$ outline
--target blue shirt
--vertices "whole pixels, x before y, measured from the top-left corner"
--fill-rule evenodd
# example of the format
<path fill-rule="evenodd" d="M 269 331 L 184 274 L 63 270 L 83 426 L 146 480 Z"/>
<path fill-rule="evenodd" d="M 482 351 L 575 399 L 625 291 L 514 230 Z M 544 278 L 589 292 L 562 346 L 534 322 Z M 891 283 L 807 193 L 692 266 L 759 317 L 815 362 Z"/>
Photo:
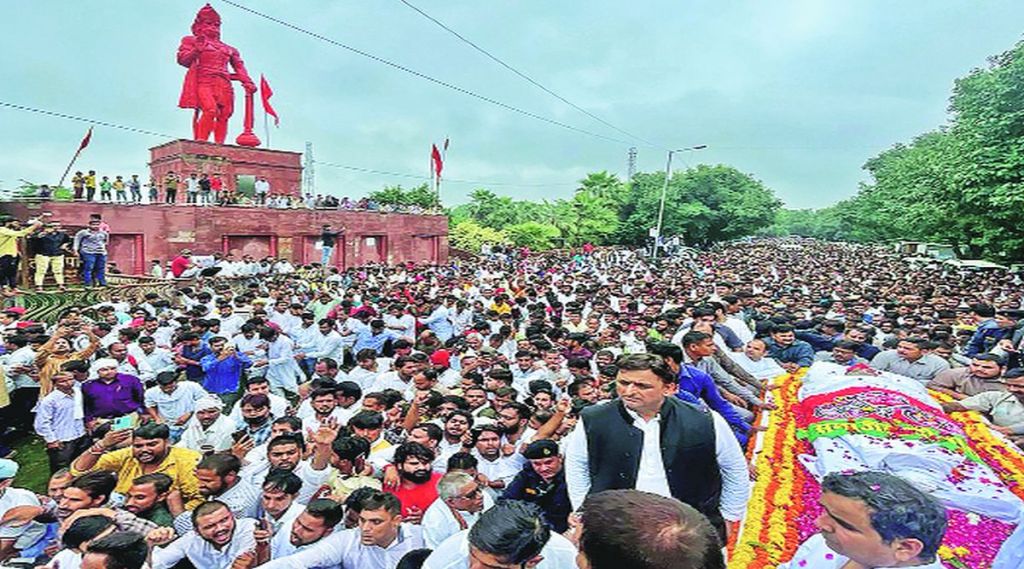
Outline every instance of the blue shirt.
<path fill-rule="evenodd" d="M 437 308 L 425 319 L 421 319 L 421 324 L 426 326 L 444 343 L 454 335 L 454 329 L 449 318 L 449 310 L 442 306 Z"/>
<path fill-rule="evenodd" d="M 677 392 L 677 397 L 685 401 L 691 401 L 686 397 L 701 399 L 713 410 L 719 413 L 727 422 L 733 430 L 740 442 L 745 445 L 747 439 L 746 434 L 749 430 L 749 426 L 720 394 L 711 376 L 704 372 L 688 364 L 683 364 L 678 375 L 679 385 Z"/>
<path fill-rule="evenodd" d="M 217 355 L 211 352 L 200 360 L 202 371 L 206 373 L 202 383 L 205 390 L 210 393 L 217 394 L 237 392 L 242 371 L 250 366 L 252 362 L 248 356 L 237 352 L 231 357 L 219 360 Z"/>
<path fill-rule="evenodd" d="M 994 319 L 990 319 L 980 323 L 969 341 L 964 352 L 965 357 L 973 357 L 979 354 L 987 352 L 993 348 L 999 340 L 1011 338 L 1014 330 L 1010 328 L 1005 329 L 999 328 Z"/>
<path fill-rule="evenodd" d="M 371 328 L 368 326 L 359 330 L 356 334 L 356 338 L 352 353 L 357 354 L 363 349 L 372 349 L 381 354 L 385 343 L 389 340 L 394 340 L 402 337 L 393 331 L 385 329 L 379 334 L 374 335 Z"/>
<path fill-rule="evenodd" d="M 808 367 L 812 365 L 814 361 L 815 352 L 809 343 L 801 340 L 795 340 L 789 345 L 784 347 L 777 344 L 769 338 L 764 340 L 768 348 L 768 355 L 780 363 L 795 363 L 800 367 Z"/>
<path fill-rule="evenodd" d="M 188 345 L 183 346 L 181 354 L 184 358 L 200 362 L 206 356 L 212 354 L 212 352 L 205 342 L 200 342 L 199 347 L 193 348 Z M 187 364 L 185 368 L 186 377 L 191 380 L 201 383 L 203 375 L 203 368 L 199 365 Z"/>

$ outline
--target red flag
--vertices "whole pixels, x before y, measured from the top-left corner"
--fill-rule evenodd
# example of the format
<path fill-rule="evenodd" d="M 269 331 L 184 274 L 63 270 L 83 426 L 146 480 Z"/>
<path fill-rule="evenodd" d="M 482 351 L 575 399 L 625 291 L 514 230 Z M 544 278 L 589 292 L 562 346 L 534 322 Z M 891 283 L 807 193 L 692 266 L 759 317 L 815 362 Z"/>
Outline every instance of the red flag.
<path fill-rule="evenodd" d="M 92 133 L 93 127 L 90 127 L 80 144 L 78 151 L 79 152 L 87 147 L 90 142 Z"/>
<path fill-rule="evenodd" d="M 273 92 L 269 84 L 263 75 L 261 73 L 261 78 L 260 91 L 263 108 L 266 113 L 274 117 L 275 121 L 275 126 L 279 126 L 279 118 L 276 112 L 271 105 L 269 100 L 272 96 Z"/>
<path fill-rule="evenodd" d="M 439 179 L 443 168 L 443 163 L 442 159 L 441 154 L 436 144 L 432 144 L 432 151 L 431 155 L 436 177 Z"/>

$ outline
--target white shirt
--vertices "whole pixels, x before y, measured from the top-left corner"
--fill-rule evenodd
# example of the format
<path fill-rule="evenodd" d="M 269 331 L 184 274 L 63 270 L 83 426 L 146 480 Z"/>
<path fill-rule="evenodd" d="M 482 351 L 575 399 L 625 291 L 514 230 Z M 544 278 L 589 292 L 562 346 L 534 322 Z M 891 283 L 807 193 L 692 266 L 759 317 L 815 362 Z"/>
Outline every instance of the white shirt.
<path fill-rule="evenodd" d="M 186 557 L 195 567 L 206 569 L 228 569 L 239 555 L 255 548 L 256 543 L 253 533 L 256 524 L 255 520 L 249 519 L 237 519 L 231 542 L 219 550 L 194 531 L 190 531 L 166 546 L 153 548 L 152 553 L 152 569 L 169 569 Z"/>
<path fill-rule="evenodd" d="M 713 417 L 716 443 L 716 457 L 722 480 L 722 489 L 720 501 L 720 511 L 726 520 L 739 522 L 744 516 L 750 491 L 749 472 L 744 454 L 736 438 L 728 424 L 717 412 L 711 411 Z M 627 410 L 634 419 L 634 426 L 644 432 L 644 444 L 637 479 L 637 489 L 653 492 L 671 498 L 660 451 L 660 423 L 658 417 L 646 424 L 633 412 Z M 568 436 L 565 453 L 565 469 L 569 495 L 574 509 L 579 509 L 590 490 L 591 484 L 588 462 L 589 453 L 585 431 L 578 425 Z"/>
<path fill-rule="evenodd" d="M 271 555 L 271 559 L 278 559 L 304 550 L 312 546 L 317 542 L 296 547 L 292 544 L 290 538 L 294 521 L 301 513 L 305 511 L 304 507 L 296 502 L 293 502 L 278 521 L 272 524 Z"/>
<path fill-rule="evenodd" d="M 192 413 L 195 409 L 195 402 L 209 395 L 199 384 L 191 381 L 180 381 L 172 393 L 168 394 L 162 391 L 159 386 L 147 388 L 144 393 L 144 400 L 146 408 L 155 407 L 159 416 L 169 423 L 174 423 L 178 418 L 187 413 Z"/>
<path fill-rule="evenodd" d="M 492 481 L 501 480 L 505 482 L 506 486 L 514 479 L 516 475 L 520 472 L 521 468 L 513 457 L 500 455 L 496 460 L 492 461 L 486 459 L 474 448 L 471 453 L 478 460 L 477 471 Z"/>
<path fill-rule="evenodd" d="M 49 563 L 44 566 L 48 569 L 79 569 L 82 561 L 82 554 L 76 551 L 69 549 L 63 549 L 57 553 Z"/>
<path fill-rule="evenodd" d="M 242 334 L 237 334 L 230 339 L 237 352 L 246 354 L 253 360 L 261 359 L 266 355 L 265 346 L 265 342 L 259 338 L 259 336 L 254 334 L 252 338 L 247 338 Z"/>
<path fill-rule="evenodd" d="M 234 313 L 233 312 L 230 316 L 220 317 L 220 331 L 219 335 L 227 338 L 231 338 L 240 332 L 241 327 L 245 324 L 246 320 L 239 315 Z"/>
<path fill-rule="evenodd" d="M 282 417 L 286 415 L 289 404 L 286 398 L 269 392 L 267 395 L 270 403 L 270 414 L 274 419 Z M 241 411 L 241 399 L 235 403 L 229 416 L 233 423 L 238 428 L 244 427 L 244 422 Z"/>
<path fill-rule="evenodd" d="M 314 412 L 307 416 L 301 417 L 302 420 L 303 432 L 311 431 L 315 433 L 321 427 L 321 421 Z M 348 413 L 349 409 L 343 409 L 339 407 L 335 407 L 332 411 L 329 416 L 337 421 L 339 425 L 345 425 L 354 413 Z"/>
<path fill-rule="evenodd" d="M 174 354 L 168 349 L 160 347 L 155 347 L 151 354 L 146 354 L 140 347 L 136 351 L 129 349 L 129 353 L 133 355 L 137 361 L 145 361 L 152 369 L 153 377 L 160 373 L 167 371 L 176 371 L 177 365 L 174 361 Z"/>
<path fill-rule="evenodd" d="M 402 329 L 396 330 L 401 336 L 409 338 L 416 338 L 416 321 L 415 317 L 409 314 L 404 314 L 399 317 L 395 317 L 391 315 L 387 315 L 383 319 L 387 327 L 402 327 Z"/>
<path fill-rule="evenodd" d="M 207 429 L 203 428 L 197 416 L 193 415 L 189 420 L 179 442 L 175 446 L 188 448 L 200 452 L 203 445 L 212 445 L 215 452 L 229 450 L 233 444 L 232 433 L 237 430 L 236 422 L 222 414 Z"/>
<path fill-rule="evenodd" d="M 469 569 L 469 543 L 468 538 L 469 530 L 464 530 L 450 537 L 438 546 L 426 560 L 422 569 Z M 557 532 L 551 532 L 549 540 L 541 551 L 540 555 L 543 559 L 536 565 L 534 569 L 576 569 L 577 548 L 567 539 Z"/>
<path fill-rule="evenodd" d="M 439 497 L 429 506 L 423 516 L 421 524 L 423 530 L 424 540 L 427 548 L 435 549 L 449 537 L 463 530 L 463 528 L 455 517 L 451 507 Z M 471 529 L 483 512 L 491 508 L 494 504 L 490 496 L 483 493 L 483 506 L 481 512 L 473 513 L 459 510 L 458 513 L 466 524 L 465 529 Z"/>
<path fill-rule="evenodd" d="M 314 323 L 306 327 L 301 326 L 296 326 L 292 328 L 289 335 L 295 341 L 295 351 L 305 353 L 309 357 L 309 353 L 315 351 L 319 346 L 323 338 L 318 325 Z"/>
<path fill-rule="evenodd" d="M 753 339 L 754 335 L 744 320 L 734 316 L 728 316 L 723 324 L 731 329 L 738 337 L 745 344 Z"/>
<path fill-rule="evenodd" d="M 267 355 L 268 363 L 266 375 L 272 387 L 277 387 L 292 393 L 297 393 L 299 380 L 305 381 L 305 377 L 294 358 L 293 341 L 283 334 L 278 336 L 274 342 L 270 343 L 267 349 Z"/>
<path fill-rule="evenodd" d="M 306 353 L 306 357 L 319 359 L 324 358 L 330 358 L 339 363 L 343 363 L 344 353 L 343 337 L 336 331 L 332 330 L 326 335 L 320 334 L 317 344 L 312 351 Z M 339 370 L 339 377 L 335 380 L 339 382 L 345 380 L 343 372 Z"/>
<path fill-rule="evenodd" d="M 0 540 L 15 540 L 15 549 L 24 549 L 34 544 L 46 533 L 46 527 L 40 523 L 32 521 L 25 525 L 17 527 L 6 525 L 0 528 Z M 40 502 L 35 494 L 28 490 L 18 488 L 8 487 L 0 496 L 0 512 L 6 512 L 12 508 L 25 505 L 39 506 Z"/>
<path fill-rule="evenodd" d="M 370 392 L 370 388 L 374 385 L 379 375 L 379 371 L 370 371 L 358 366 L 357 366 L 348 373 L 348 380 L 357 383 L 364 392 Z"/>
<path fill-rule="evenodd" d="M 255 518 L 259 515 L 262 488 L 254 485 L 248 479 L 240 477 L 234 485 L 215 497 L 209 498 L 225 503 L 236 519 Z M 190 511 L 184 511 L 175 518 L 173 527 L 180 536 L 194 529 Z"/>
<path fill-rule="evenodd" d="M 332 468 L 326 467 L 322 470 L 314 470 L 308 461 L 300 461 L 292 472 L 302 480 L 302 486 L 296 499 L 300 504 L 306 504 L 313 495 L 326 480 Z M 256 488 L 262 488 L 265 479 L 270 470 L 270 461 L 265 459 L 245 466 L 240 472 L 239 476 L 248 479 L 251 485 Z"/>
<path fill-rule="evenodd" d="M 729 358 L 733 360 L 739 366 L 759 380 L 768 380 L 786 372 L 774 359 L 766 356 L 757 361 L 752 360 L 743 352 L 734 352 L 729 354 Z"/>
<path fill-rule="evenodd" d="M 840 569 L 850 560 L 835 552 L 828 546 L 820 533 L 813 535 L 801 545 L 791 561 L 779 565 L 778 569 L 798 569 L 806 567 L 808 569 Z M 937 558 L 934 562 L 922 565 L 912 566 L 912 569 L 941 569 L 945 567 Z M 876 569 L 892 569 L 880 567 Z"/>
<path fill-rule="evenodd" d="M 390 371 L 378 375 L 375 381 L 369 389 L 370 392 L 380 392 L 389 389 L 393 389 L 401 393 L 405 393 L 412 384 L 411 380 L 408 382 L 403 381 L 399 376 L 397 371 Z"/>
<path fill-rule="evenodd" d="M 340 567 L 347 569 L 393 569 L 405 554 L 412 550 L 425 547 L 420 526 L 401 524 L 395 540 L 388 547 L 368 546 L 361 544 L 361 534 L 358 528 L 334 532 L 306 549 L 288 557 L 273 560 L 259 567 L 262 569 L 286 569 Z"/>

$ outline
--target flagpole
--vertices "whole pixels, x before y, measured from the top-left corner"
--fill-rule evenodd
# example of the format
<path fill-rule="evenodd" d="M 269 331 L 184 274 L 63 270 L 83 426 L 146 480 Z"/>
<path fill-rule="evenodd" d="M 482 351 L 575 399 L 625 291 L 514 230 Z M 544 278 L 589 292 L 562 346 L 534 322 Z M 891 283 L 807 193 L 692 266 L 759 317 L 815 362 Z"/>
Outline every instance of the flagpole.
<path fill-rule="evenodd" d="M 267 143 L 267 149 L 271 149 L 270 139 L 268 119 L 268 114 L 264 108 L 264 121 L 265 135 Z"/>
<path fill-rule="evenodd" d="M 88 145 L 91 140 L 91 135 L 93 130 L 93 126 L 90 126 L 85 136 L 80 143 L 79 146 L 68 165 L 65 171 L 58 182 L 58 187 L 62 187 L 67 175 L 83 149 Z"/>
<path fill-rule="evenodd" d="M 57 186 L 62 187 L 65 179 L 68 174 L 74 163 L 77 159 L 82 149 L 80 147 L 75 153 L 73 157 L 69 163 L 59 182 Z"/>
<path fill-rule="evenodd" d="M 442 164 L 447 163 L 447 158 L 446 158 L 449 141 L 450 139 L 447 134 L 442 147 L 441 156 L 442 154 Z M 438 174 L 437 179 L 436 202 L 437 207 L 440 207 L 441 202 L 440 197 L 440 174 Z"/>

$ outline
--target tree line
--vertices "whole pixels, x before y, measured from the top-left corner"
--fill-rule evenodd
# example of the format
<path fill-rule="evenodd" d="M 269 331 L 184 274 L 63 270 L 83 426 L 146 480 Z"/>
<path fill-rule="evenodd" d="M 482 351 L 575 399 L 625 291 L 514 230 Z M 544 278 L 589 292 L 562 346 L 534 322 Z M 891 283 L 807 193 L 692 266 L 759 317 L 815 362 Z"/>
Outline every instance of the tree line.
<path fill-rule="evenodd" d="M 637 173 L 631 181 L 625 181 L 613 174 L 603 171 L 590 174 L 580 181 L 571 198 L 533 201 L 499 195 L 485 188 L 471 192 L 469 202 L 447 210 L 450 220 L 449 238 L 454 247 L 477 252 L 483 243 L 502 243 L 539 250 L 561 247 L 577 247 L 587 243 L 598 245 L 644 245 L 649 238 L 649 229 L 656 227 L 660 198 L 665 179 L 665 172 Z M 686 170 L 674 172 L 667 187 L 662 234 L 667 237 L 678 236 L 688 245 L 702 245 L 752 234 L 771 225 L 781 204 L 770 189 L 751 176 L 726 165 L 700 165 Z M 379 202 L 430 207 L 435 199 L 425 185 L 403 191 L 400 187 L 391 187 L 369 195 Z"/>
<path fill-rule="evenodd" d="M 832 206 L 817 210 L 781 210 L 775 224 L 762 233 L 777 235 L 799 235 L 829 239 L 868 242 L 903 239 L 943 242 L 954 246 L 962 257 L 1014 260 L 1024 259 L 1024 41 L 1005 53 L 989 58 L 987 64 L 956 80 L 950 98 L 948 122 L 907 142 L 897 144 L 865 162 L 864 169 L 870 174 L 870 181 L 861 185 L 857 194 Z"/>

